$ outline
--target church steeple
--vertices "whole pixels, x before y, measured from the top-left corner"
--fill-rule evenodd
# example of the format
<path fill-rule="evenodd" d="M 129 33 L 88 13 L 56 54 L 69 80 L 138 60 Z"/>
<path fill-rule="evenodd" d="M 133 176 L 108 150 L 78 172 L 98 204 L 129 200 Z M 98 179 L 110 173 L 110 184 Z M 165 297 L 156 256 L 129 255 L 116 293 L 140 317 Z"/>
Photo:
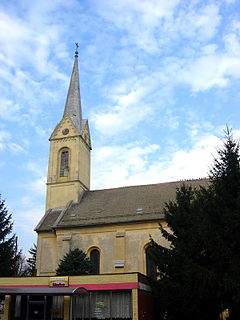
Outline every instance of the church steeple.
<path fill-rule="evenodd" d="M 50 138 L 50 147 L 48 171 L 46 209 L 49 209 L 63 207 L 70 201 L 78 202 L 82 193 L 90 188 L 90 158 L 91 144 L 90 133 L 87 120 L 82 119 L 81 107 L 80 90 L 78 63 L 78 45 L 76 44 L 75 58 L 66 101 L 63 117 L 54 130 Z"/>
<path fill-rule="evenodd" d="M 69 86 L 64 112 L 63 116 L 68 115 L 73 122 L 76 128 L 80 131 L 81 131 L 82 116 L 81 104 L 80 89 L 79 79 L 78 60 L 78 43 L 76 43 L 76 47 L 75 56 L 72 73 Z"/>

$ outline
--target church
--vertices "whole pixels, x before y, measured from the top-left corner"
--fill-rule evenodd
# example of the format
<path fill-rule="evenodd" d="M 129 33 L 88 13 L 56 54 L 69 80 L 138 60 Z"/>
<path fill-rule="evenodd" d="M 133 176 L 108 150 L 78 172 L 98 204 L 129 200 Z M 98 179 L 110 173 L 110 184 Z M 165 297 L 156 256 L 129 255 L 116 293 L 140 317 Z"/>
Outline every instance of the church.
<path fill-rule="evenodd" d="M 154 267 L 147 254 L 150 236 L 157 242 L 163 245 L 167 245 L 159 230 L 159 223 L 167 228 L 164 218 L 163 210 L 166 202 L 174 200 L 176 189 L 182 182 L 173 182 L 133 186 L 99 190 L 91 190 L 90 185 L 91 149 L 92 149 L 90 131 L 88 123 L 82 116 L 78 62 L 78 53 L 76 49 L 70 83 L 62 118 L 51 134 L 47 180 L 46 211 L 35 229 L 38 235 L 37 248 L 36 277 L 8 278 L 1 278 L 0 291 L 2 302 L 2 308 L 0 312 L 0 319 L 5 319 L 47 320 L 51 319 L 68 320 L 93 320 L 97 319 L 120 320 L 154 320 L 154 303 L 149 278 L 154 277 Z M 71 250 L 77 248 L 83 250 L 94 264 L 94 274 L 88 275 L 57 277 L 56 270 L 61 259 Z M 194 186 L 207 184 L 207 180 L 192 180 L 188 183 Z"/>

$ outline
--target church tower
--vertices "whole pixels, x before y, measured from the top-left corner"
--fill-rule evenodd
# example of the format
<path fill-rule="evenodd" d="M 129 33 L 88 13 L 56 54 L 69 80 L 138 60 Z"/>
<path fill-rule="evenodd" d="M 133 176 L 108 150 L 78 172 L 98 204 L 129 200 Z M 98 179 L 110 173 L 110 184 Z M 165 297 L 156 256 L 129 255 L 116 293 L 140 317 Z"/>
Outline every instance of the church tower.
<path fill-rule="evenodd" d="M 48 170 L 47 185 L 46 210 L 65 206 L 67 202 L 72 201 L 76 202 L 80 200 L 82 192 L 90 189 L 90 157 L 91 145 L 88 121 L 82 119 L 79 77 L 78 62 L 78 52 L 76 48 L 72 74 L 71 77 L 64 111 L 62 119 L 53 132 L 50 138 L 50 146 Z"/>

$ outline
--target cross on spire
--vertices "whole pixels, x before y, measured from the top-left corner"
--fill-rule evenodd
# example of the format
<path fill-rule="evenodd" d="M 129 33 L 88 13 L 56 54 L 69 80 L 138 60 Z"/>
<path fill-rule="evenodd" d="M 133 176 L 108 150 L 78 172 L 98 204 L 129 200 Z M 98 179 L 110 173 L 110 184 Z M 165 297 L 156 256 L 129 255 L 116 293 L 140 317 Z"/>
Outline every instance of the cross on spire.
<path fill-rule="evenodd" d="M 76 59 L 78 56 L 78 50 L 79 44 L 77 43 L 75 43 L 76 47 L 75 54 Z"/>

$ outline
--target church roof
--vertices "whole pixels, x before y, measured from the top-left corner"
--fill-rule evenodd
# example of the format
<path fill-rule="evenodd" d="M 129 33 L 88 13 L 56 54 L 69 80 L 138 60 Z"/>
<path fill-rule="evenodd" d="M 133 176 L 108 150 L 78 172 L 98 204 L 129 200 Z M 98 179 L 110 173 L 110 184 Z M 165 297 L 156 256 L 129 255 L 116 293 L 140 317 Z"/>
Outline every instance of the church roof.
<path fill-rule="evenodd" d="M 81 127 L 82 117 L 81 105 L 80 90 L 79 74 L 78 65 L 78 52 L 76 49 L 74 63 L 71 77 L 70 81 L 69 88 L 65 105 L 64 114 L 63 116 L 67 115 L 70 117 L 74 124 L 76 128 L 80 131 Z"/>
<path fill-rule="evenodd" d="M 199 179 L 197 180 L 192 180 L 143 185 L 108 189 L 89 191 L 85 191 L 79 203 L 70 203 L 64 208 L 53 209 L 48 211 L 36 228 L 36 231 L 49 231 L 55 229 L 102 225 L 120 223 L 128 223 L 150 221 L 159 221 L 165 218 L 163 212 L 166 202 L 175 199 L 176 192 L 176 188 L 181 186 L 184 183 L 194 187 L 207 186 L 209 179 Z"/>

